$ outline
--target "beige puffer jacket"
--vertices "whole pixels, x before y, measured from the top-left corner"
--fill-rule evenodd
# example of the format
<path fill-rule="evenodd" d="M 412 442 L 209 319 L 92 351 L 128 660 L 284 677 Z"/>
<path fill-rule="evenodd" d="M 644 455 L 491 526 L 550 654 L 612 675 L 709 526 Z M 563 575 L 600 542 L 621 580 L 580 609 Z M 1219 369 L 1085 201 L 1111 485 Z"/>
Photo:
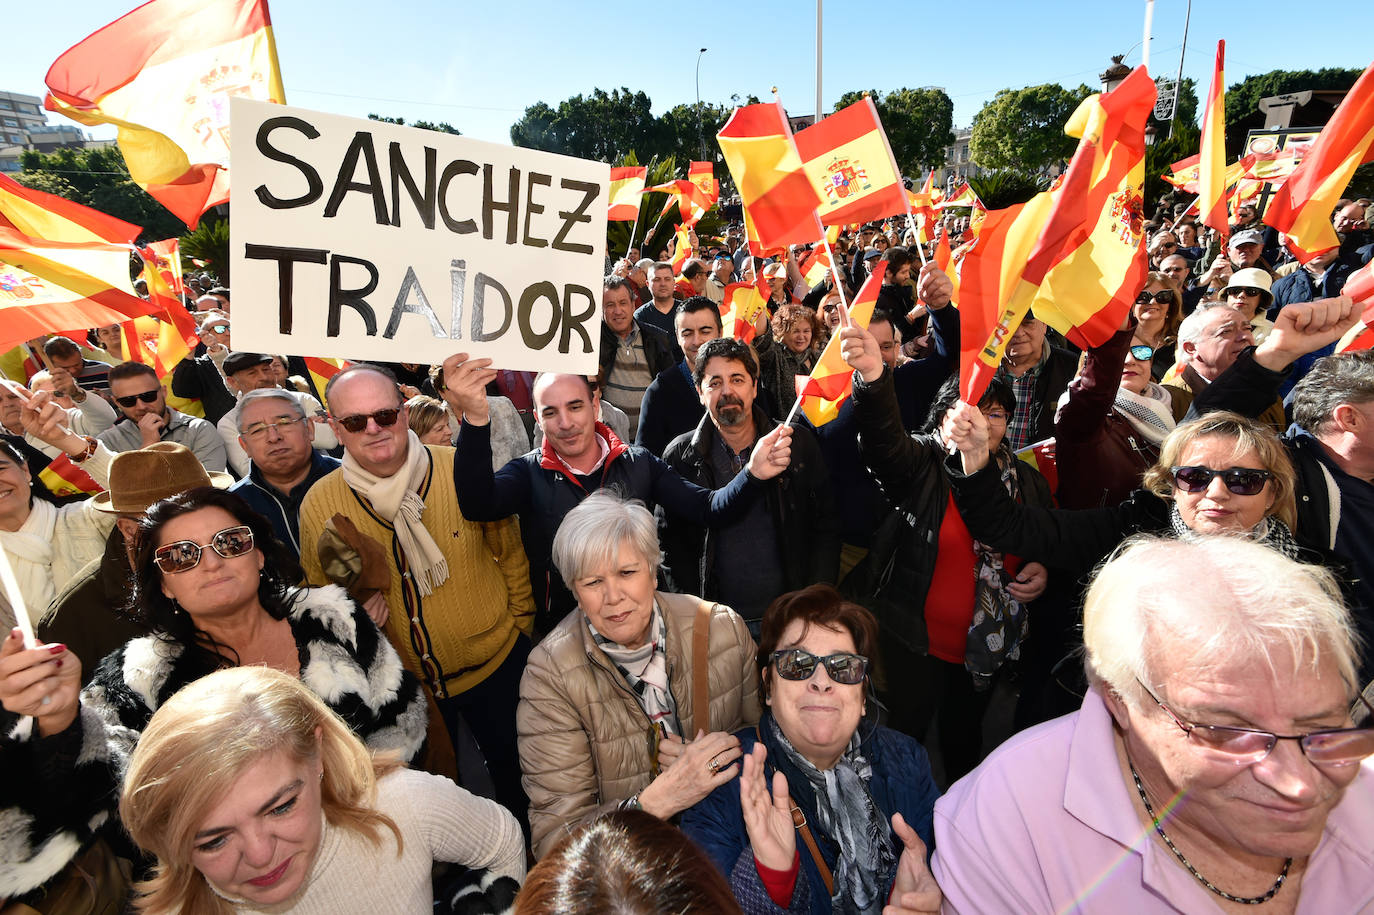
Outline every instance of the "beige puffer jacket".
<path fill-rule="evenodd" d="M 530 800 L 529 814 L 535 857 L 542 857 L 572 825 L 610 810 L 648 786 L 655 742 L 654 730 L 626 681 L 594 642 L 582 611 L 571 612 L 530 654 L 521 682 L 517 727 L 523 783 Z M 710 730 L 731 732 L 756 723 L 760 713 L 754 643 L 742 619 L 726 606 L 717 604 L 710 617 L 709 657 Z M 692 676 L 692 627 L 702 599 L 688 595 L 655 593 L 665 617 L 667 658 L 670 686 L 683 727 L 690 728 L 693 715 Z"/>

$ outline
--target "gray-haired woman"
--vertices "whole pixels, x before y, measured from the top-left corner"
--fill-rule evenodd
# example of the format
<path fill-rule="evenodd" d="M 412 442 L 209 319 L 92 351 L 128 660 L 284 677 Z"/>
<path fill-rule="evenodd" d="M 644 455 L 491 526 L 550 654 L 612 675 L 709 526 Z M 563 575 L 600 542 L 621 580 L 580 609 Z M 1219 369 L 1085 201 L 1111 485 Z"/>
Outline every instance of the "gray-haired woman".
<path fill-rule="evenodd" d="M 530 798 L 530 821 L 535 855 L 543 856 L 573 824 L 617 808 L 641 808 L 666 820 L 698 802 L 738 773 L 739 743 L 731 732 L 758 721 L 757 679 L 753 670 L 754 644 L 742 619 L 728 608 L 695 597 L 654 591 L 661 557 L 654 517 L 644 506 L 604 490 L 593 494 L 566 515 L 553 540 L 553 560 L 579 604 L 531 653 L 521 683 L 517 727 L 524 786 Z"/>

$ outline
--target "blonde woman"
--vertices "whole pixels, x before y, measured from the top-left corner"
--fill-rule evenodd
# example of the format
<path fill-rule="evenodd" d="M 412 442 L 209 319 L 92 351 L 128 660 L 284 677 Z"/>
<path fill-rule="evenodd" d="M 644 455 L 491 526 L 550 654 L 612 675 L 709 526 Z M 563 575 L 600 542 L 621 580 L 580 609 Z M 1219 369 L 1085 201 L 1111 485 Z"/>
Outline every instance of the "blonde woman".
<path fill-rule="evenodd" d="M 132 756 L 119 807 L 130 837 L 158 858 L 152 877 L 138 886 L 140 912 L 197 915 L 263 911 L 299 913 L 375 912 L 426 913 L 433 912 L 432 868 L 437 860 L 488 870 L 508 894 L 525 872 L 522 834 L 512 815 L 494 802 L 475 797 L 443 777 L 406 769 L 391 755 L 372 755 L 349 727 L 298 679 L 266 667 L 238 667 L 212 673 L 179 691 L 154 714 Z"/>

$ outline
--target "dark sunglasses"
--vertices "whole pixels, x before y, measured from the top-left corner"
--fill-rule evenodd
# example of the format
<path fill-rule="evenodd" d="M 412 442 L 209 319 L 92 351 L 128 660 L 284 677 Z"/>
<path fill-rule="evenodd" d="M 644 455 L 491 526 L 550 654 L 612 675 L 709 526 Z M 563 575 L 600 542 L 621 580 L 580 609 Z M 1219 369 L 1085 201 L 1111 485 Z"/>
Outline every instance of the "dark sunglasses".
<path fill-rule="evenodd" d="M 158 548 L 153 555 L 158 569 L 167 574 L 175 574 L 188 571 L 199 564 L 205 547 L 211 548 L 220 556 L 226 559 L 243 556 L 254 549 L 254 539 L 252 529 L 244 524 L 223 530 L 215 534 L 208 544 L 197 544 L 189 540 L 176 541 Z"/>
<path fill-rule="evenodd" d="M 1226 290 L 1228 294 L 1236 294 L 1251 297 L 1260 297 L 1263 291 L 1259 288 L 1255 287 L 1230 287 Z"/>
<path fill-rule="evenodd" d="M 216 334 L 223 334 L 229 331 L 229 324 L 215 324 L 209 326 L 209 330 Z"/>
<path fill-rule="evenodd" d="M 345 430 L 351 433 L 363 432 L 367 427 L 369 420 L 374 420 L 379 427 L 386 428 L 395 424 L 400 413 L 400 408 L 387 408 L 368 414 L 359 414 L 342 417 L 335 417 L 335 421 L 339 423 Z"/>
<path fill-rule="evenodd" d="M 148 404 L 154 403 L 161 391 L 161 387 L 133 395 L 118 397 L 114 398 L 117 403 L 126 408 L 133 408 L 136 402 L 141 401 Z"/>
<path fill-rule="evenodd" d="M 1152 360 L 1155 350 L 1151 346 L 1140 344 L 1130 346 L 1129 352 L 1131 357 L 1136 360 L 1144 362 Z"/>
<path fill-rule="evenodd" d="M 1258 469 L 1236 467 L 1220 470 L 1199 466 L 1175 466 L 1170 469 L 1177 487 L 1184 492 L 1196 493 L 1205 491 L 1214 477 L 1220 475 L 1227 489 L 1238 495 L 1251 496 L 1258 494 L 1273 475 L 1270 471 Z"/>
<path fill-rule="evenodd" d="M 867 658 L 853 653 L 841 652 L 822 657 L 816 656 L 802 649 L 796 648 L 776 651 L 770 656 L 779 676 L 786 680 L 803 681 L 810 679 L 819 664 L 823 664 L 830 678 L 838 684 L 853 685 L 862 682 L 867 671 L 869 662 Z"/>
<path fill-rule="evenodd" d="M 1166 304 L 1171 304 L 1173 300 L 1173 294 L 1172 290 L 1165 289 L 1152 294 L 1146 291 L 1142 291 L 1138 296 L 1136 300 L 1136 304 L 1141 305 L 1152 303 L 1163 305 Z"/>

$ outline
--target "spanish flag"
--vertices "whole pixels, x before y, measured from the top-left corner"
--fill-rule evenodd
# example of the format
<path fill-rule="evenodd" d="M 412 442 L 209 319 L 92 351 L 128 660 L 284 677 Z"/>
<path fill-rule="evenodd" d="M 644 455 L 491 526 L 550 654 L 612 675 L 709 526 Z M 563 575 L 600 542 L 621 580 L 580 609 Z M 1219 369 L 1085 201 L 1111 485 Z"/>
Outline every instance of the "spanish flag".
<path fill-rule="evenodd" d="M 800 132 L 794 137 L 806 174 L 820 196 L 819 218 L 824 225 L 841 225 L 857 221 L 870 221 L 906 211 L 906 198 L 899 171 L 872 98 L 866 97 Z"/>
<path fill-rule="evenodd" d="M 1358 309 L 1362 308 L 1362 317 L 1344 336 L 1337 345 L 1336 352 L 1342 352 L 1374 348 L 1374 262 L 1363 266 L 1348 277 L 1342 289 L 1342 294 L 1350 297 Z"/>
<path fill-rule="evenodd" d="M 78 465 L 73 463 L 68 455 L 60 454 L 38 473 L 39 479 L 52 494 L 60 498 L 87 495 L 95 495 L 105 490 L 83 469 Z"/>
<path fill-rule="evenodd" d="M 695 187 L 701 200 L 706 203 L 706 210 L 719 201 L 719 185 L 714 176 L 714 167 L 712 162 L 706 161 L 692 161 L 689 166 L 688 179 Z"/>
<path fill-rule="evenodd" d="M 610 199 L 608 221 L 635 221 L 639 217 L 640 199 L 644 189 L 647 172 L 647 167 L 616 167 L 611 169 L 610 190 Z"/>
<path fill-rule="evenodd" d="M 1185 193 L 1197 194 L 1200 165 L 1200 155 L 1195 155 L 1171 164 L 1169 171 L 1161 176 L 1163 180 Z"/>
<path fill-rule="evenodd" d="M 691 255 L 692 249 L 689 237 L 689 225 L 685 222 L 678 225 L 675 234 L 674 254 L 671 263 L 674 275 L 680 277 L 687 261 Z"/>
<path fill-rule="evenodd" d="M 1227 206 L 1226 178 L 1224 91 L 1224 39 L 1217 42 L 1214 74 L 1201 120 L 1201 135 L 1199 161 L 1199 196 L 1200 222 L 1216 230 L 1224 239 L 1229 233 Z"/>
<path fill-rule="evenodd" d="M 813 425 L 818 427 L 836 418 L 841 407 L 851 394 L 853 370 L 843 359 L 840 353 L 840 334 L 834 334 L 827 342 L 810 376 L 797 376 L 796 381 L 799 406 Z M 849 316 L 858 326 L 868 328 L 886 272 L 886 260 L 880 260 L 874 266 L 859 293 L 849 307 Z"/>
<path fill-rule="evenodd" d="M 807 252 L 798 266 L 799 271 L 807 283 L 813 288 L 830 278 L 830 273 L 832 268 L 831 261 L 824 246 L 817 245 Z"/>
<path fill-rule="evenodd" d="M 984 225 L 961 267 L 961 394 L 967 403 L 977 403 L 1000 362 L 1007 343 L 1029 309 L 1082 348 L 1100 345 L 1113 333 L 1143 283 L 1147 266 L 1143 237 L 1144 127 L 1155 102 L 1155 87 L 1143 68 L 1137 68 L 1111 93 L 1085 98 L 1066 126 L 1066 133 L 1081 140 L 1062 181 L 1023 204 L 987 214 Z"/>
<path fill-rule="evenodd" d="M 810 243 L 820 238 L 823 231 L 816 215 L 821 199 L 803 167 L 785 114 L 780 103 L 776 101 L 737 108 L 717 136 L 724 157 L 752 224 L 749 234 L 750 241 L 765 250 L 795 243 Z"/>
<path fill-rule="evenodd" d="M 975 206 L 982 207 L 982 203 L 966 180 L 949 195 L 938 204 L 938 208 L 963 207 L 971 207 Z"/>
<path fill-rule="evenodd" d="M 133 180 L 193 229 L 205 210 L 229 200 L 229 99 L 236 96 L 285 103 L 266 0 L 152 0 L 91 35 L 61 55 L 48 71 L 45 107 L 86 125 L 114 124 L 118 129 L 118 141 Z"/>
<path fill-rule="evenodd" d="M 1267 224 L 1286 234 L 1288 246 L 1303 263 L 1340 244 L 1330 219 L 1335 203 L 1341 197 L 1358 166 L 1374 159 L 1374 64 L 1371 64 L 1353 86 L 1298 165 L 1271 199 L 1263 217 Z"/>
<path fill-rule="evenodd" d="M 154 313 L 158 308 L 128 291 L 111 288 L 108 284 L 72 266 L 93 259 L 94 268 L 102 267 L 101 258 L 113 254 L 127 264 L 127 252 L 123 249 L 90 251 L 31 247 L 24 241 L 14 242 L 0 230 L 0 352 L 31 339 L 51 333 L 58 328 L 86 328 L 121 323 L 133 316 Z"/>
<path fill-rule="evenodd" d="M 327 411 L 328 406 L 325 394 L 326 387 L 330 379 L 349 364 L 344 360 L 307 356 L 302 358 L 310 375 L 309 381 L 314 388 L 318 398 Z"/>
<path fill-rule="evenodd" d="M 935 210 L 933 181 L 934 177 L 934 169 L 928 173 L 923 189 L 918 193 L 908 193 L 908 204 L 911 213 L 915 218 L 919 227 L 918 241 L 922 244 L 926 244 L 931 241 L 933 236 L 932 227 L 937 218 Z"/>
<path fill-rule="evenodd" d="M 35 190 L 20 184 L 6 175 L 0 174 L 0 224 L 30 238 L 58 242 L 132 244 L 141 232 L 142 228 L 56 195 Z"/>
<path fill-rule="evenodd" d="M 760 278 L 757 283 L 742 282 L 729 284 L 725 287 L 722 301 L 718 307 L 722 317 L 723 335 L 747 343 L 752 341 L 756 335 L 756 322 L 760 313 L 767 311 L 767 293 L 759 288 L 764 281 Z"/>

